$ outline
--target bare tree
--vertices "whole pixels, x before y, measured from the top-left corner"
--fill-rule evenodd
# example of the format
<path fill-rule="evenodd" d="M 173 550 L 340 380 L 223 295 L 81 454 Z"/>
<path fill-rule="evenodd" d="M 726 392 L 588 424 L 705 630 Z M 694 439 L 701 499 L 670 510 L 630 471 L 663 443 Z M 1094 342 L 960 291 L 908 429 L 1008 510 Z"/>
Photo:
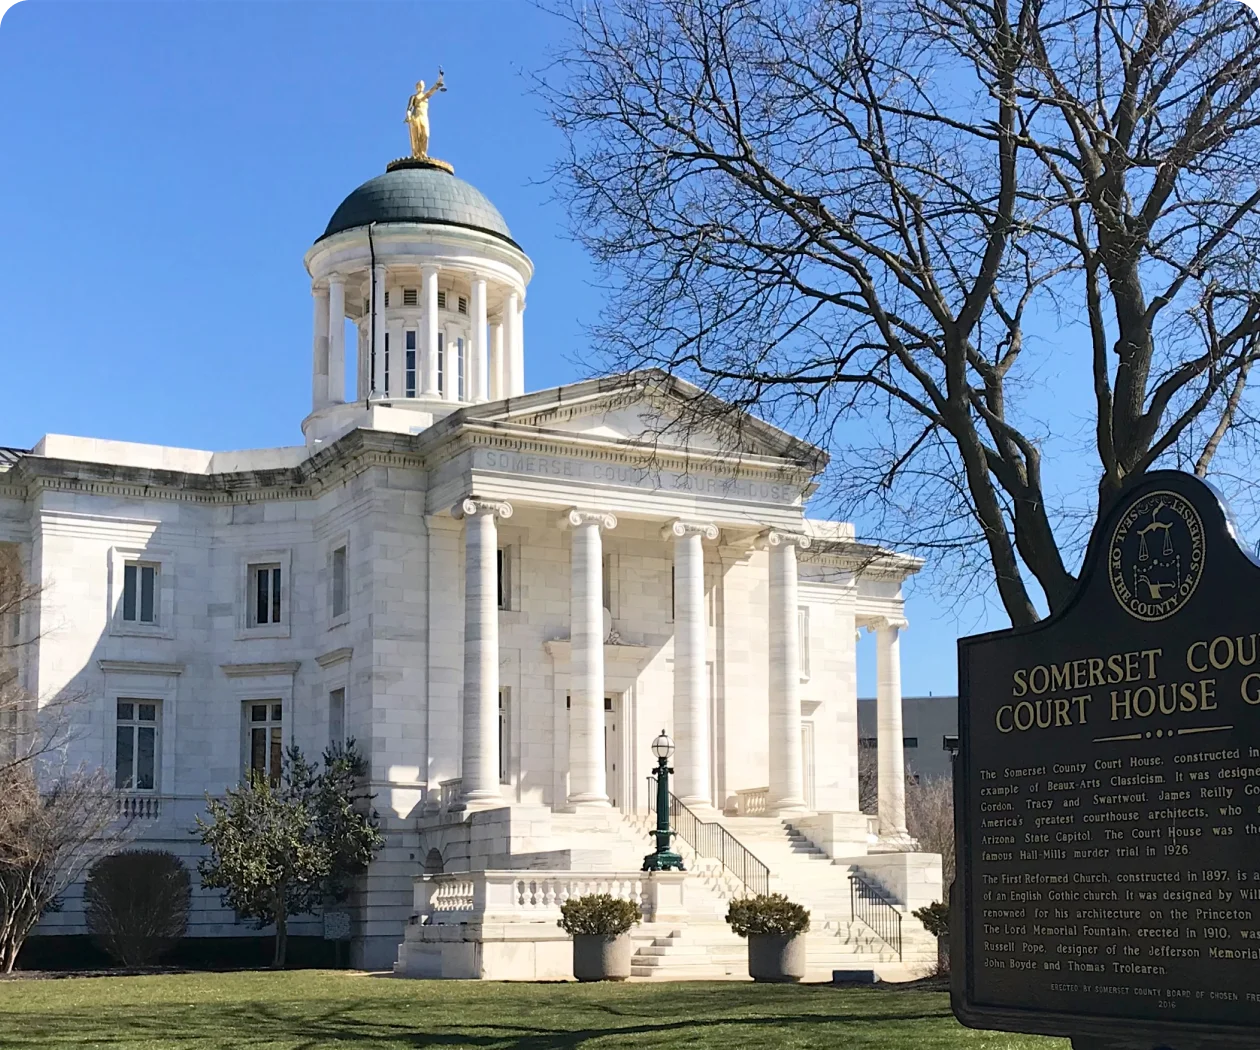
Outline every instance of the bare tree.
<path fill-rule="evenodd" d="M 537 84 L 570 147 L 558 173 L 577 236 L 604 269 L 612 295 L 596 338 L 610 369 L 663 367 L 695 381 L 704 392 L 794 426 L 835 453 L 835 491 L 848 513 L 871 512 L 889 541 L 948 551 L 956 567 L 991 580 L 1015 625 L 1038 619 L 1038 588 L 1051 611 L 1063 605 L 1075 583 L 1070 566 L 1097 515 L 1128 479 L 1161 464 L 1180 464 L 1206 476 L 1223 456 L 1245 461 L 1255 428 L 1246 382 L 1260 346 L 1260 288 L 1257 283 L 1260 43 L 1248 8 L 1212 0 L 680 0 L 555 0 L 572 37 Z M 1072 421 L 1036 395 L 1051 368 L 1069 373 L 1089 409 L 1073 448 Z M 1047 476 L 1075 469 L 1096 482 L 1083 503 L 1059 494 Z"/>
<path fill-rule="evenodd" d="M 920 850 L 942 855 L 942 883 L 946 893 L 954 877 L 955 853 L 953 783 L 950 775 L 924 778 L 908 777 L 906 788 L 906 820 L 909 833 L 918 842 Z"/>

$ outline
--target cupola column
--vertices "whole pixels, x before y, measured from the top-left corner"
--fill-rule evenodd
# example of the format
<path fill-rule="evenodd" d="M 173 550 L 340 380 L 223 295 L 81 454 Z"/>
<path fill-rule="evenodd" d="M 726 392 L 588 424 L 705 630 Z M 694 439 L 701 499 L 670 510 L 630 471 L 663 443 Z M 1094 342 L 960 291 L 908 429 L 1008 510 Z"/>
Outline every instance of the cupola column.
<path fill-rule="evenodd" d="M 373 397 L 385 397 L 385 339 L 386 327 L 384 301 L 386 292 L 387 271 L 383 264 L 377 264 L 372 270 L 371 307 L 372 311 L 371 326 L 369 333 L 370 349 L 372 356 L 372 385 Z"/>
<path fill-rule="evenodd" d="M 471 283 L 471 300 L 472 324 L 470 355 L 466 395 L 465 400 L 472 402 L 483 402 L 489 400 L 489 369 L 487 339 L 487 282 L 484 277 L 474 276 Z"/>
<path fill-rule="evenodd" d="M 328 371 L 327 394 L 329 403 L 337 404 L 345 402 L 345 284 L 343 275 L 331 274 L 328 281 L 327 313 L 325 322 L 328 353 Z"/>
<path fill-rule="evenodd" d="M 504 373 L 504 327 L 502 321 L 497 321 L 489 325 L 489 373 L 488 394 L 489 400 L 498 400 L 505 397 L 503 377 Z"/>
<path fill-rule="evenodd" d="M 327 286 L 320 286 L 312 289 L 314 309 L 313 322 L 313 368 L 312 411 L 317 411 L 329 401 L 329 290 Z"/>
<path fill-rule="evenodd" d="M 438 397 L 438 335 L 439 327 L 438 304 L 438 272 L 436 268 L 424 267 L 422 271 L 422 344 L 421 391 L 423 396 Z"/>
<path fill-rule="evenodd" d="M 523 351 L 521 345 L 520 310 L 520 295 L 515 291 L 510 291 L 505 298 L 503 309 L 503 319 L 505 342 L 504 353 L 506 369 L 506 385 L 505 396 L 514 397 L 524 393 L 524 378 Z"/>

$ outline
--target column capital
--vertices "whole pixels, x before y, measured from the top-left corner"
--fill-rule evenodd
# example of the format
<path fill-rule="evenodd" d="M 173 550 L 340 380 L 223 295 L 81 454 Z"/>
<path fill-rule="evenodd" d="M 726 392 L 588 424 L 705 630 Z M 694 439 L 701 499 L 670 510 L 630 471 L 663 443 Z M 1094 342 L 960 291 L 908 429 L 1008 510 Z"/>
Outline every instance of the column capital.
<path fill-rule="evenodd" d="M 420 268 L 422 279 L 430 275 L 436 276 L 439 272 L 439 267 L 432 265 L 422 265 Z"/>
<path fill-rule="evenodd" d="M 318 298 L 328 298 L 330 294 L 329 282 L 325 281 L 312 281 L 312 295 Z"/>
<path fill-rule="evenodd" d="M 811 545 L 810 537 L 801 533 L 793 533 L 782 530 L 770 529 L 760 535 L 757 540 L 757 546 L 761 549 L 771 549 L 777 547 L 791 545 L 803 550 Z"/>
<path fill-rule="evenodd" d="M 904 617 L 892 615 L 859 616 L 858 621 L 860 627 L 864 628 L 869 632 L 875 633 L 895 628 L 901 630 L 908 628 L 908 620 Z"/>
<path fill-rule="evenodd" d="M 571 508 L 562 515 L 559 521 L 560 528 L 576 528 L 583 525 L 594 524 L 603 529 L 610 530 L 615 528 L 618 522 L 616 516 L 611 512 L 584 510 L 577 508 Z"/>
<path fill-rule="evenodd" d="M 489 514 L 501 518 L 508 518 L 512 516 L 513 510 L 511 504 L 505 501 L 490 500 L 475 496 L 470 496 L 462 499 L 452 507 L 452 515 L 456 518 L 469 518 Z"/>
<path fill-rule="evenodd" d="M 703 539 L 716 540 L 719 534 L 719 528 L 713 523 L 685 521 L 681 519 L 676 519 L 662 527 L 661 534 L 663 539 L 669 539 L 682 538 L 688 535 L 699 534 Z"/>

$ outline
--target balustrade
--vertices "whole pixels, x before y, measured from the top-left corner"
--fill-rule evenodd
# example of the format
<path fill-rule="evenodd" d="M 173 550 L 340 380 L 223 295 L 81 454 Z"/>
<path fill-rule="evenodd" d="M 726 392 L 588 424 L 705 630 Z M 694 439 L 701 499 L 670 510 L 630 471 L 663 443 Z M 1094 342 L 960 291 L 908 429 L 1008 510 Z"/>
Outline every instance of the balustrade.
<path fill-rule="evenodd" d="M 638 904 L 649 921 L 655 910 L 651 879 L 641 872 L 629 873 L 537 872 L 508 870 L 422 875 L 414 879 L 415 908 L 421 923 L 432 925 L 495 922 L 553 922 L 560 918 L 560 907 L 570 899 L 591 894 L 606 894 Z"/>

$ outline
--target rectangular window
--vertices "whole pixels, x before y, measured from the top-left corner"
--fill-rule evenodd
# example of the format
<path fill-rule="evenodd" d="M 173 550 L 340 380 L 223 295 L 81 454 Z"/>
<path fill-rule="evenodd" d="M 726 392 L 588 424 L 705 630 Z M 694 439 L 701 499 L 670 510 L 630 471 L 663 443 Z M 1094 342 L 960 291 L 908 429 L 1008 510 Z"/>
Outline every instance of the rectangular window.
<path fill-rule="evenodd" d="M 383 393 L 388 394 L 390 389 L 390 335 L 387 331 L 384 335 L 384 360 Z"/>
<path fill-rule="evenodd" d="M 808 607 L 798 607 L 798 614 L 799 673 L 802 680 L 808 679 L 810 675 L 810 623 Z"/>
<path fill-rule="evenodd" d="M 403 288 L 403 306 L 416 306 L 418 302 L 417 288 Z"/>
<path fill-rule="evenodd" d="M 346 739 L 345 726 L 345 688 L 338 688 L 330 691 L 329 696 L 329 744 L 344 745 Z"/>
<path fill-rule="evenodd" d="M 249 567 L 250 591 L 249 626 L 273 625 L 282 623 L 282 609 L 281 566 L 273 564 L 267 565 L 254 565 Z"/>
<path fill-rule="evenodd" d="M 458 313 L 466 315 L 468 311 L 468 303 L 466 297 L 460 296 L 458 299 Z"/>
<path fill-rule="evenodd" d="M 606 552 L 603 556 L 602 575 L 602 607 L 612 613 L 612 579 L 614 564 L 614 557 Z"/>
<path fill-rule="evenodd" d="M 283 757 L 283 728 L 282 724 L 283 704 L 273 700 L 247 703 L 248 768 L 249 774 L 267 778 L 273 786 L 279 784 Z"/>
<path fill-rule="evenodd" d="M 122 617 L 125 622 L 148 624 L 156 624 L 157 584 L 158 566 L 139 562 L 127 562 L 124 566 L 123 597 L 123 608 Z"/>
<path fill-rule="evenodd" d="M 455 364 L 457 385 L 456 394 L 458 400 L 466 400 L 465 391 L 465 340 L 460 336 L 457 340 L 457 357 Z"/>
<path fill-rule="evenodd" d="M 501 610 L 511 610 L 511 547 L 500 547 L 497 551 L 497 607 Z"/>
<path fill-rule="evenodd" d="M 918 741 L 917 737 L 903 737 L 903 748 L 918 748 Z"/>
<path fill-rule="evenodd" d="M 446 292 L 440 289 L 437 294 L 437 305 L 439 309 L 446 309 Z"/>
<path fill-rule="evenodd" d="M 438 393 L 444 397 L 447 383 L 445 364 L 445 333 L 438 332 L 437 359 L 438 385 Z"/>
<path fill-rule="evenodd" d="M 408 330 L 404 333 L 405 337 L 405 397 L 412 398 L 416 397 L 416 366 L 417 332 L 413 330 Z"/>
<path fill-rule="evenodd" d="M 155 791 L 156 779 L 158 720 L 158 701 L 121 699 L 116 702 L 116 760 L 115 785 L 117 789 L 145 791 Z"/>
<path fill-rule="evenodd" d="M 390 305 L 390 294 L 387 289 L 384 293 L 384 305 L 387 309 Z"/>
<path fill-rule="evenodd" d="M 347 549 L 344 545 L 332 551 L 331 560 L 331 614 L 334 619 L 346 614 L 348 610 L 348 584 Z"/>
<path fill-rule="evenodd" d="M 505 687 L 499 689 L 498 704 L 498 761 L 500 784 L 506 784 L 510 782 L 508 771 L 510 691 Z"/>

